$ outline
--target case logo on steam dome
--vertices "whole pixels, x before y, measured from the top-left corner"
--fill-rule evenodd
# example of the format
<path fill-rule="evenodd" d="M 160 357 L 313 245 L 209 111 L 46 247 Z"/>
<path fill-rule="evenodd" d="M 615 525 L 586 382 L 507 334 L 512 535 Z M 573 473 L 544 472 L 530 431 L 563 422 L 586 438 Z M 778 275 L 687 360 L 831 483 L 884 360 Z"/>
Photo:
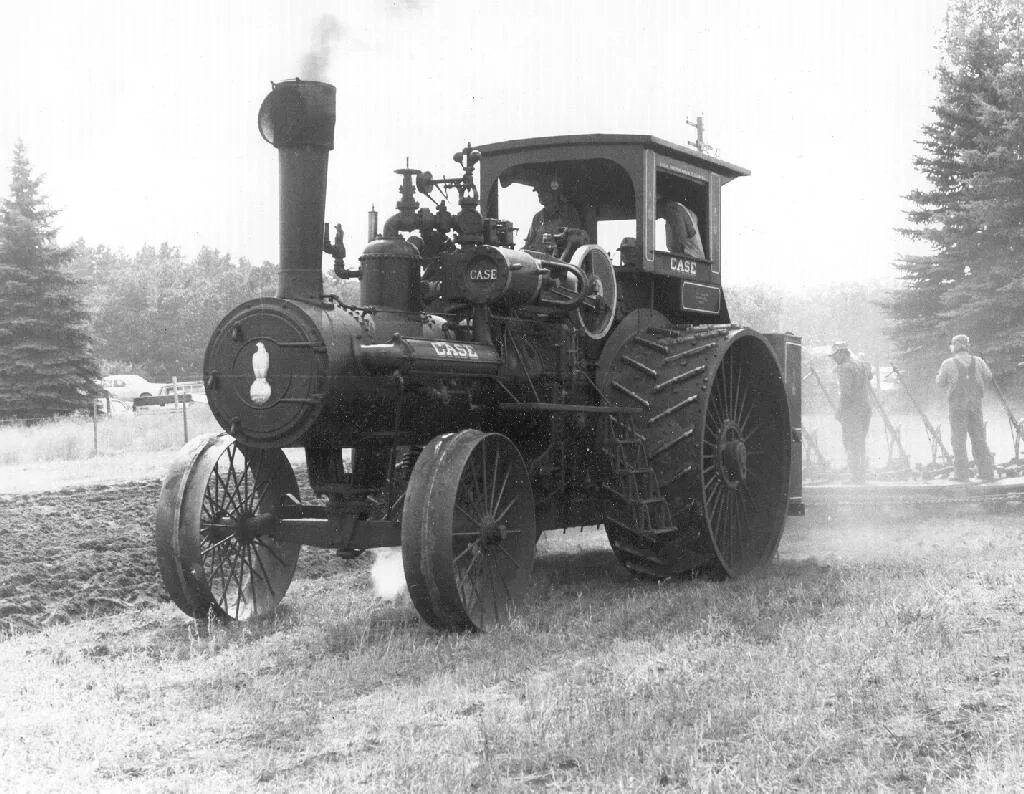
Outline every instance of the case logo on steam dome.
<path fill-rule="evenodd" d="M 269 368 L 269 354 L 262 342 L 258 342 L 256 350 L 252 356 L 252 366 L 255 379 L 250 388 L 250 397 L 253 403 L 261 405 L 267 402 L 271 395 L 271 387 L 266 378 Z"/>

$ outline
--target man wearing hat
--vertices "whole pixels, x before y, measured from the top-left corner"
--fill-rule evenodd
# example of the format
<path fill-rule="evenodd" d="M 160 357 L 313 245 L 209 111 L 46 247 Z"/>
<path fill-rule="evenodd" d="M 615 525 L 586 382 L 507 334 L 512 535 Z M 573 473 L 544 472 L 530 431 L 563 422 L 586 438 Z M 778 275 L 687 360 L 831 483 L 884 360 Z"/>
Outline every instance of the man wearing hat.
<path fill-rule="evenodd" d="M 951 439 L 954 458 L 953 480 L 969 481 L 969 467 L 965 439 L 970 435 L 972 452 L 979 476 L 984 481 L 990 481 L 994 478 L 991 454 L 987 445 L 985 425 L 982 414 L 982 402 L 985 384 L 994 382 L 991 370 L 983 359 L 970 353 L 970 338 L 963 334 L 957 334 L 952 339 L 950 345 L 951 356 L 942 362 L 936 380 L 937 385 L 947 390 Z"/>
<path fill-rule="evenodd" d="M 534 215 L 523 249 L 531 251 L 544 252 L 543 238 L 545 234 L 556 234 L 566 228 L 581 228 L 582 224 L 578 213 L 562 194 L 560 181 L 556 178 L 548 178 L 538 183 L 534 189 L 543 208 Z"/>
<path fill-rule="evenodd" d="M 839 405 L 835 415 L 842 427 L 843 442 L 846 453 L 851 480 L 855 483 L 864 483 L 866 476 L 867 465 L 866 450 L 866 438 L 872 413 L 869 395 L 871 372 L 869 364 L 854 359 L 846 342 L 835 342 L 832 347 L 831 357 L 836 363 L 840 395 Z"/>

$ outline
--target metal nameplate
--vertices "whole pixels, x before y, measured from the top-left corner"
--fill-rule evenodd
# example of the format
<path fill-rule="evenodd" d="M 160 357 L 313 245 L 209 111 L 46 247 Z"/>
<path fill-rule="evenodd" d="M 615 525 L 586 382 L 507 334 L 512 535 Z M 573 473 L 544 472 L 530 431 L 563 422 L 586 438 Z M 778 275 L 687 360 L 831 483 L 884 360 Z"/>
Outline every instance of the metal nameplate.
<path fill-rule="evenodd" d="M 721 289 L 715 286 L 697 283 L 685 280 L 682 284 L 682 309 L 689 311 L 710 314 L 719 314 L 721 305 Z"/>

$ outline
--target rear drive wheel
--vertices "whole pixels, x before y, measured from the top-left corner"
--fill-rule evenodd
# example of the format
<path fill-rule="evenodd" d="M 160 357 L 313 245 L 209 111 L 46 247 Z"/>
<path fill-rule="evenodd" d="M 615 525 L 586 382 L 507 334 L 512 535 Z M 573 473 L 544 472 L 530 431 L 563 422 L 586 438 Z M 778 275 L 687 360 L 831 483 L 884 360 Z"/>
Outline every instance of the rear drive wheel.
<path fill-rule="evenodd" d="M 676 531 L 653 536 L 613 527 L 608 537 L 622 564 L 641 575 L 658 578 L 697 569 L 713 569 L 724 575 L 736 576 L 772 558 L 781 537 L 788 501 L 791 436 L 787 398 L 780 368 L 768 342 L 753 330 L 729 326 L 671 327 L 653 320 L 646 327 L 611 338 L 599 365 L 599 387 L 611 404 L 641 408 L 636 430 L 645 438 L 647 456 L 672 516 Z"/>

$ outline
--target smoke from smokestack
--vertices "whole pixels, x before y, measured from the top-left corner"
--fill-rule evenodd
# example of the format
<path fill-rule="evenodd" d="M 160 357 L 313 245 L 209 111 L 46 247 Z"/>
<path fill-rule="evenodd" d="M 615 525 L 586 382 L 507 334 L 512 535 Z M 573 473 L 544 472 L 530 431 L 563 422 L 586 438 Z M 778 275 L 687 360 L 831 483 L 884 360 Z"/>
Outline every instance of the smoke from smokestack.
<path fill-rule="evenodd" d="M 425 5 L 423 0 L 392 0 L 388 5 L 388 10 L 394 13 L 401 13 L 405 11 L 418 11 L 423 9 Z"/>
<path fill-rule="evenodd" d="M 314 27 L 312 37 L 312 49 L 302 59 L 300 70 L 300 78 L 307 80 L 326 81 L 326 75 L 334 44 L 340 39 L 343 33 L 343 27 L 334 15 L 326 14 L 319 18 Z"/>

